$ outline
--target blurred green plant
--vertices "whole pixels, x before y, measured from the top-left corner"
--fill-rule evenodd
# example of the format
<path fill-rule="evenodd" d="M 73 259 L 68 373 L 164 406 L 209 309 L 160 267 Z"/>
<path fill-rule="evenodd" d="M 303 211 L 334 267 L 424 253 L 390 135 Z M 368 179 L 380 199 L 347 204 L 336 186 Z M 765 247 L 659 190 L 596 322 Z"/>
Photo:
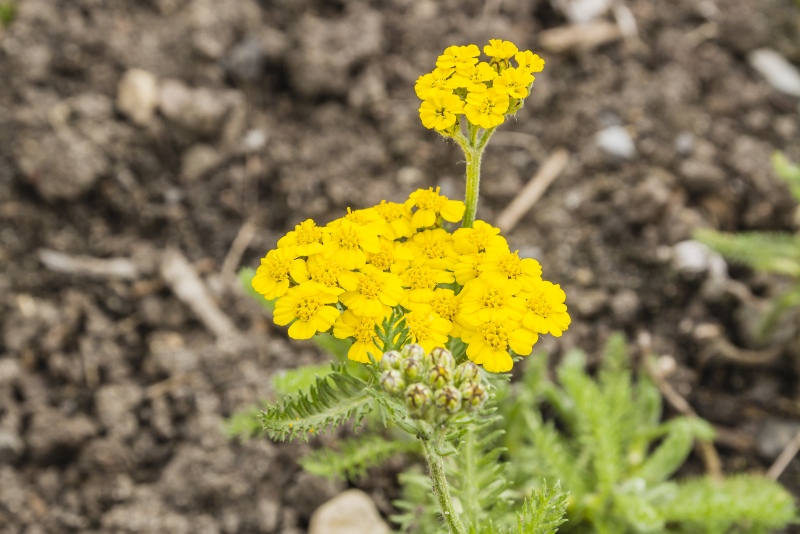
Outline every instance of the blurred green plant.
<path fill-rule="evenodd" d="M 725 233 L 702 228 L 695 233 L 695 238 L 732 261 L 747 265 L 758 271 L 790 276 L 794 279 L 794 286 L 782 295 L 776 298 L 770 311 L 765 316 L 759 329 L 762 336 L 768 334 L 786 312 L 800 305 L 800 232 L 791 233 L 785 232 L 755 232 Z M 776 152 L 773 156 L 772 162 L 774 171 L 788 186 L 794 199 L 800 204 L 800 166 L 792 163 L 782 153 Z"/>
<path fill-rule="evenodd" d="M 15 0 L 0 0 L 0 24 L 4 27 L 8 26 L 13 22 L 16 17 L 17 13 L 17 6 Z"/>
<path fill-rule="evenodd" d="M 692 532 L 697 533 L 765 532 L 784 527 L 796 518 L 793 498 L 784 488 L 767 478 L 751 475 L 730 477 L 719 481 L 707 477 L 677 481 L 670 480 L 691 454 L 695 440 L 712 440 L 712 426 L 699 418 L 681 416 L 662 422 L 662 403 L 659 391 L 646 374 L 640 373 L 635 380 L 630 369 L 625 339 L 616 334 L 607 343 L 596 381 L 585 372 L 585 353 L 576 350 L 569 353 L 557 370 L 558 383 L 548 379 L 545 359 L 530 359 L 523 380 L 511 387 L 507 398 L 499 402 L 507 431 L 505 435 L 506 459 L 514 468 L 510 488 L 523 495 L 541 478 L 559 482 L 569 492 L 565 532 L 596 533 Z M 547 422 L 542 414 L 545 407 L 556 416 Z"/>

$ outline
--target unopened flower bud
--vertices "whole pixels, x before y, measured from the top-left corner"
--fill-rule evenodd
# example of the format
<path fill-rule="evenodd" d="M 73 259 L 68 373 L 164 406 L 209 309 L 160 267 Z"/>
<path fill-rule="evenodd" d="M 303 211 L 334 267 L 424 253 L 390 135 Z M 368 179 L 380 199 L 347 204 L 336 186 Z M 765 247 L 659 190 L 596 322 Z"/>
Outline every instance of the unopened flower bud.
<path fill-rule="evenodd" d="M 453 386 L 447 385 L 440 389 L 435 393 L 434 400 L 435 406 L 440 410 L 450 415 L 455 414 L 461 408 L 462 395 L 460 391 Z"/>
<path fill-rule="evenodd" d="M 431 356 L 434 364 L 443 366 L 452 369 L 455 365 L 455 360 L 451 352 L 444 348 L 438 347 L 431 350 Z"/>
<path fill-rule="evenodd" d="M 393 369 L 398 370 L 400 369 L 400 365 L 403 359 L 402 355 L 397 351 L 392 350 L 384 353 L 381 360 L 381 367 L 385 370 L 389 370 Z"/>
<path fill-rule="evenodd" d="M 476 382 L 466 382 L 460 389 L 464 403 L 467 408 L 479 408 L 488 398 L 488 393 L 483 386 Z"/>
<path fill-rule="evenodd" d="M 398 395 L 402 393 L 406 385 L 403 375 L 397 370 L 391 369 L 381 374 L 380 383 L 384 390 L 393 395 Z"/>
<path fill-rule="evenodd" d="M 422 374 L 424 370 L 423 365 L 421 359 L 414 357 L 408 357 L 402 361 L 401 365 L 401 369 L 408 380 L 415 380 L 419 378 Z"/>
<path fill-rule="evenodd" d="M 430 405 L 433 396 L 430 388 L 422 384 L 419 383 L 410 385 L 405 392 L 406 405 L 412 413 L 419 413 L 425 410 Z"/>
<path fill-rule="evenodd" d="M 454 381 L 456 385 L 460 386 L 465 383 L 477 381 L 480 371 L 477 365 L 470 361 L 465 361 L 457 366 L 454 372 Z"/>
<path fill-rule="evenodd" d="M 405 357 L 415 357 L 421 359 L 425 356 L 425 351 L 421 345 L 415 344 L 412 343 L 404 346 L 401 350 L 401 354 Z"/>
<path fill-rule="evenodd" d="M 451 381 L 452 376 L 451 368 L 440 365 L 434 365 L 428 373 L 428 383 L 435 388 L 440 388 Z"/>

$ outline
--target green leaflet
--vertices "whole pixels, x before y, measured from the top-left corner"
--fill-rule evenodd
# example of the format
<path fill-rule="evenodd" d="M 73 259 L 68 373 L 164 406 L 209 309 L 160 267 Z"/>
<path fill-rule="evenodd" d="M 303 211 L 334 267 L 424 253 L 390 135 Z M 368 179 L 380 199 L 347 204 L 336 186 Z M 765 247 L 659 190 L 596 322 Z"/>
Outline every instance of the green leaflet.
<path fill-rule="evenodd" d="M 383 462 L 400 453 L 420 453 L 420 445 L 418 441 L 378 435 L 369 435 L 354 439 L 342 440 L 338 446 L 338 450 L 327 448 L 320 449 L 301 459 L 300 463 L 305 470 L 313 474 L 330 478 L 343 478 L 353 480 L 364 474 L 369 467 L 378 466 Z"/>
<path fill-rule="evenodd" d="M 530 498 L 525 500 L 522 509 L 518 514 L 518 523 L 516 534 L 553 534 L 558 531 L 558 527 L 567 521 L 565 516 L 567 505 L 567 494 L 562 492 L 558 481 L 552 488 L 548 488 L 546 480 L 541 490 L 534 493 Z"/>
<path fill-rule="evenodd" d="M 261 420 L 269 438 L 283 440 L 298 437 L 307 440 L 309 434 L 325 432 L 328 427 L 335 428 L 353 417 L 357 425 L 365 415 L 373 409 L 373 399 L 368 383 L 347 373 L 346 367 L 334 363 L 332 372 L 323 377 L 318 377 L 307 393 L 303 392 L 286 397 L 283 401 L 261 413 Z"/>

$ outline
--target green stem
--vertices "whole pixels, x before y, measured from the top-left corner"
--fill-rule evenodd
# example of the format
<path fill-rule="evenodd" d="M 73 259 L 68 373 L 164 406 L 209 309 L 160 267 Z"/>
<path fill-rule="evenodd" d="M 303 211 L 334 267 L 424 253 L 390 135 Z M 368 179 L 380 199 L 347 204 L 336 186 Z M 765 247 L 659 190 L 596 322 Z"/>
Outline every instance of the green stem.
<path fill-rule="evenodd" d="M 450 534 L 466 534 L 466 530 L 454 508 L 451 495 L 444 468 L 443 459 L 435 450 L 432 443 L 427 439 L 423 438 L 422 441 L 425 455 L 428 465 L 434 493 L 442 515 L 449 528 Z"/>
<path fill-rule="evenodd" d="M 497 127 L 484 130 L 479 139 L 473 137 L 467 145 L 459 143 L 464 151 L 466 159 L 466 189 L 465 200 L 466 208 L 462 223 L 462 227 L 467 228 L 471 228 L 476 218 L 477 206 L 479 196 L 480 176 L 480 170 L 482 154 L 489 139 Z M 478 128 L 474 127 L 474 132 L 477 133 Z"/>

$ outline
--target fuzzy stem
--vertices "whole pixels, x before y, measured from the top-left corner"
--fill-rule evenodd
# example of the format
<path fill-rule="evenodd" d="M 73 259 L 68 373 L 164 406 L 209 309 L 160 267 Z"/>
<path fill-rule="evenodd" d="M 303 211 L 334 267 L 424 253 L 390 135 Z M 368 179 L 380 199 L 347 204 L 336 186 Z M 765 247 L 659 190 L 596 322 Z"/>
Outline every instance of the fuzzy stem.
<path fill-rule="evenodd" d="M 464 151 L 466 159 L 466 189 L 465 200 L 466 208 L 463 220 L 462 227 L 467 228 L 471 228 L 476 218 L 477 206 L 479 196 L 480 176 L 480 170 L 482 154 L 489 139 L 496 128 L 485 129 L 479 139 L 477 136 L 471 136 L 468 144 L 459 143 Z M 477 133 L 478 128 L 474 127 L 473 133 Z"/>
<path fill-rule="evenodd" d="M 422 440 L 425 455 L 428 465 L 434 494 L 439 505 L 440 511 L 449 528 L 450 534 L 466 534 L 466 530 L 454 508 L 451 495 L 444 468 L 443 459 L 435 450 L 435 446 L 428 440 L 424 438 Z"/>

